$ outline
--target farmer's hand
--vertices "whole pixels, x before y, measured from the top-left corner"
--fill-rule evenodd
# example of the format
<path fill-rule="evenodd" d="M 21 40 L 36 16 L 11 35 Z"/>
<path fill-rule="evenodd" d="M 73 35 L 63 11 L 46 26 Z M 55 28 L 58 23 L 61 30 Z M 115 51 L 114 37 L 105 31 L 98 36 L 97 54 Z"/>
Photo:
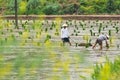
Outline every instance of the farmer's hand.
<path fill-rule="evenodd" d="M 106 47 L 109 48 L 109 44 L 106 44 Z"/>

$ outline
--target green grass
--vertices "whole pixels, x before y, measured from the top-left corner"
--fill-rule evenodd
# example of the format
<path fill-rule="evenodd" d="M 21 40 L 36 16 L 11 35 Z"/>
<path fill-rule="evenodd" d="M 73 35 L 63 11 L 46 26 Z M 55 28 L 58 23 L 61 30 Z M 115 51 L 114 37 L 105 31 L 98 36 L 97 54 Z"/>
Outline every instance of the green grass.
<path fill-rule="evenodd" d="M 120 78 L 119 74 L 120 76 L 120 56 L 118 57 L 113 61 L 115 62 L 110 62 L 109 60 L 104 64 L 96 64 L 95 68 L 94 69 L 94 73 L 92 75 L 92 79 L 95 80 L 119 80 Z"/>

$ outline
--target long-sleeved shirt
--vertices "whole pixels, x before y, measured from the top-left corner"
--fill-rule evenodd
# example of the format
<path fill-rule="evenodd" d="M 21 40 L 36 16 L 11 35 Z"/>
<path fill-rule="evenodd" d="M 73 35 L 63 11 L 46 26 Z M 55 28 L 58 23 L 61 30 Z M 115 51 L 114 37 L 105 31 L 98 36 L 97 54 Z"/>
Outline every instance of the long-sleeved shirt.
<path fill-rule="evenodd" d="M 69 37 L 69 33 L 67 28 L 62 28 L 61 31 L 61 38 L 68 38 Z"/>
<path fill-rule="evenodd" d="M 102 41 L 107 40 L 107 37 L 104 35 L 99 35 L 98 39 Z"/>

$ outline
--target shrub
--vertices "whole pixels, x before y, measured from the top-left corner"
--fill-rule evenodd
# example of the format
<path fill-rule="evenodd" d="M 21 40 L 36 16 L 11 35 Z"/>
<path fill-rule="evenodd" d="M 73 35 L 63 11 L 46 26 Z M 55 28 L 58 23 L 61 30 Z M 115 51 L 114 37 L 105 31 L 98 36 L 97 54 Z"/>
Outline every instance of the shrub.
<path fill-rule="evenodd" d="M 43 14 L 44 13 L 47 15 L 54 14 L 54 15 L 59 13 L 60 8 L 59 4 L 56 4 L 52 5 L 54 4 L 50 4 L 46 6 L 45 6 L 43 10 Z"/>

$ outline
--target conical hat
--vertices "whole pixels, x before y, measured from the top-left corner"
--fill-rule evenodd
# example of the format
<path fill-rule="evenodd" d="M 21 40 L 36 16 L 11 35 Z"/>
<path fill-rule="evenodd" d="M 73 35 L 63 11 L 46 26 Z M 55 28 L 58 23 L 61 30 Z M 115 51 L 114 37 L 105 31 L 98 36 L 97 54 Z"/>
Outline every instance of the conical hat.
<path fill-rule="evenodd" d="M 62 26 L 65 27 L 63 26 L 67 26 L 67 24 L 63 24 Z"/>

